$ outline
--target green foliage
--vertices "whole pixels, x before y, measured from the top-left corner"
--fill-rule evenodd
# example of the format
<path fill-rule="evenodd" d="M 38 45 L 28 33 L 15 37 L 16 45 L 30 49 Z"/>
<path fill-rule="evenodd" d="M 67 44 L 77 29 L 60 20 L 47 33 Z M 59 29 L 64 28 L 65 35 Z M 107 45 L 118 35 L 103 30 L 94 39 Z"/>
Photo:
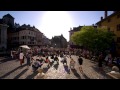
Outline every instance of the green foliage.
<path fill-rule="evenodd" d="M 103 28 L 95 28 L 91 26 L 85 26 L 83 27 L 82 27 L 80 31 L 76 32 L 72 35 L 71 40 L 78 45 L 81 45 L 93 51 L 99 50 L 97 51 L 103 51 L 111 47 L 111 44 L 114 38 L 114 34 L 112 32 L 108 32 L 107 29 Z"/>

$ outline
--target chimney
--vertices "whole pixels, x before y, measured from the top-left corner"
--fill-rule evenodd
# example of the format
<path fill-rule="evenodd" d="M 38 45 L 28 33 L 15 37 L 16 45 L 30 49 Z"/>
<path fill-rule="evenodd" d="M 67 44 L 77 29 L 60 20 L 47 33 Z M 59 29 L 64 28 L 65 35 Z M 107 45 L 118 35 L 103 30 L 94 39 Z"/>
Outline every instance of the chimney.
<path fill-rule="evenodd" d="M 103 20 L 103 17 L 101 17 L 101 20 Z"/>
<path fill-rule="evenodd" d="M 105 11 L 105 19 L 107 16 L 107 11 Z"/>

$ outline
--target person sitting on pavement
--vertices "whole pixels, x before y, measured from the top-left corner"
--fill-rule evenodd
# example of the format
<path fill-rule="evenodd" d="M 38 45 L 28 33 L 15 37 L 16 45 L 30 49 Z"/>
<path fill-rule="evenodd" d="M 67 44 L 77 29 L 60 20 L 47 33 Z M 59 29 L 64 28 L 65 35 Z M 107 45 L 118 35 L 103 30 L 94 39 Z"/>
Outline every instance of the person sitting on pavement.
<path fill-rule="evenodd" d="M 48 67 L 50 67 L 50 62 L 48 58 L 48 57 L 47 55 L 45 62 L 46 63 L 48 64 Z"/>
<path fill-rule="evenodd" d="M 67 59 L 65 55 L 63 58 L 63 62 L 62 60 L 63 64 L 63 65 L 67 65 Z"/>
<path fill-rule="evenodd" d="M 57 56 L 57 54 L 54 59 L 54 65 L 57 64 L 59 64 L 59 60 Z"/>
<path fill-rule="evenodd" d="M 33 71 L 36 71 L 40 66 L 40 61 L 39 63 L 38 59 L 34 60 L 33 61 L 32 67 Z"/>
<path fill-rule="evenodd" d="M 50 65 L 51 67 L 54 62 L 54 59 L 51 59 L 51 57 L 49 58 L 50 62 Z"/>

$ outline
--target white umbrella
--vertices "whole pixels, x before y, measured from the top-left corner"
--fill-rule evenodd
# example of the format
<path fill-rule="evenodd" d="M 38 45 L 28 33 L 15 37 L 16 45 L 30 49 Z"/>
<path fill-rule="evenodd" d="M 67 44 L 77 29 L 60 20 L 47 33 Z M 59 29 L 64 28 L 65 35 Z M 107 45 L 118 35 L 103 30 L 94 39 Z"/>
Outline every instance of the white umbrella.
<path fill-rule="evenodd" d="M 31 48 L 26 45 L 21 45 L 20 47 L 27 49 L 29 49 Z"/>

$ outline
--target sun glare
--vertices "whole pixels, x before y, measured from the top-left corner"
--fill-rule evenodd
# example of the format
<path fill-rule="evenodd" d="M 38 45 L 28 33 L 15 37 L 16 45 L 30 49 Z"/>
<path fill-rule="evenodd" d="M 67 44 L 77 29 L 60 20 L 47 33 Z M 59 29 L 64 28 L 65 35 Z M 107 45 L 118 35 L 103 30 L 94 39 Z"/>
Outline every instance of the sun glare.
<path fill-rule="evenodd" d="M 42 21 L 41 30 L 42 28 L 46 36 L 48 36 L 48 38 L 50 38 L 55 35 L 59 35 L 63 34 L 66 39 L 68 40 L 69 38 L 69 32 L 67 32 L 71 29 L 69 28 L 72 27 L 72 20 L 69 14 L 67 13 L 69 12 L 61 11 L 49 11 L 45 13 L 42 19 Z"/>

